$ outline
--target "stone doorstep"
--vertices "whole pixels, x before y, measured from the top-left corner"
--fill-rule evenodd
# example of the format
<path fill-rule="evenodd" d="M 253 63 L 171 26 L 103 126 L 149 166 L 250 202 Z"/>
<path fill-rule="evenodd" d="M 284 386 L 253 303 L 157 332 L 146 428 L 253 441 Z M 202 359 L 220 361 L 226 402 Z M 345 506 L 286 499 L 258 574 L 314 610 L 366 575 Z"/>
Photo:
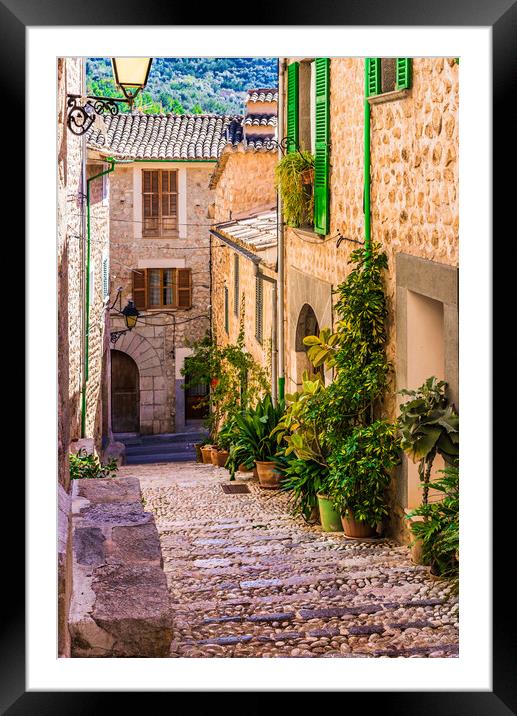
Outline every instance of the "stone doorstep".
<path fill-rule="evenodd" d="M 75 657 L 161 657 L 168 656 L 172 633 L 169 597 L 159 538 L 152 514 L 145 512 L 141 501 L 139 480 L 130 477 L 74 481 L 72 519 L 73 565 L 73 589 L 70 608 L 69 627 L 72 644 L 71 654 Z"/>

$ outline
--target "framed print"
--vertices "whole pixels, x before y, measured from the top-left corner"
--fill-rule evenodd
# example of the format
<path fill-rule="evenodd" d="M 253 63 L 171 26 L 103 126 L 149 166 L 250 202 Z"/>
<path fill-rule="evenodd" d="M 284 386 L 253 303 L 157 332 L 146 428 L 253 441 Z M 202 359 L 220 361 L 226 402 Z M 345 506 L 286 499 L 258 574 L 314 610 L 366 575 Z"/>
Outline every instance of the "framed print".
<path fill-rule="evenodd" d="M 517 713 L 507 598 L 491 591 L 508 573 L 500 518 L 494 519 L 499 489 L 492 488 L 490 219 L 507 213 L 509 184 L 490 195 L 490 127 L 496 138 L 508 137 L 506 101 L 511 75 L 516 7 L 508 0 L 481 6 L 411 3 L 355 8 L 274 7 L 272 25 L 220 25 L 210 8 L 202 25 L 190 25 L 185 11 L 152 4 L 73 5 L 14 1 L 0 4 L 4 78 L 8 99 L 11 186 L 21 185 L 25 145 L 27 241 L 28 355 L 27 488 L 14 504 L 26 503 L 27 588 L 9 578 L 9 619 L 2 628 L 2 713 L 88 713 L 113 704 L 120 691 L 256 692 L 294 692 L 342 691 L 393 712 L 495 714 Z M 9 574 L 21 569 L 21 552 L 7 548 Z M 493 155 L 494 176 L 513 146 Z M 26 142 L 13 115 L 26 117 Z M 458 488 L 459 455 L 466 478 Z"/>

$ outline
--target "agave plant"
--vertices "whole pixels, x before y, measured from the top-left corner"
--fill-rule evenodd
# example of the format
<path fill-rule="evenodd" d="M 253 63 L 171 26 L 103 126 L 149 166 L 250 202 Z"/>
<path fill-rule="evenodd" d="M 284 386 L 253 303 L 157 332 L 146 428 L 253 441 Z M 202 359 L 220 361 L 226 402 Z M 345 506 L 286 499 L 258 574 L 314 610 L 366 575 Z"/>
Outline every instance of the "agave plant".
<path fill-rule="evenodd" d="M 423 485 L 423 504 L 428 505 L 429 484 L 433 462 L 437 454 L 441 455 L 448 464 L 454 464 L 459 455 L 459 418 L 454 406 L 449 404 L 446 394 L 446 382 L 430 377 L 422 386 L 415 390 L 400 390 L 400 394 L 410 396 L 411 400 L 401 405 L 398 423 L 401 434 L 401 447 L 414 462 L 418 462 L 419 477 Z"/>

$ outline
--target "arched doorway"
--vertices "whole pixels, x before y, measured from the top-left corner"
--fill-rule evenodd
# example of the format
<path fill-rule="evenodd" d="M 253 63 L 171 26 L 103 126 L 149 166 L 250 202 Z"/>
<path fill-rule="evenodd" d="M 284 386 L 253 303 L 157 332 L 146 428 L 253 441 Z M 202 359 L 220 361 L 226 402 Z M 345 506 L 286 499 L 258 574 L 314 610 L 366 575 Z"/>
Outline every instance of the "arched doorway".
<path fill-rule="evenodd" d="M 111 385 L 112 429 L 114 433 L 133 432 L 139 432 L 140 426 L 140 407 L 139 374 L 138 368 L 134 360 L 126 353 L 116 350 L 111 350 Z"/>
<path fill-rule="evenodd" d="M 325 381 L 323 365 L 315 369 L 307 357 L 307 353 L 308 347 L 304 344 L 303 339 L 308 336 L 314 335 L 318 335 L 320 330 L 316 315 L 312 307 L 308 304 L 304 304 L 300 312 L 297 323 L 295 340 L 297 385 L 301 386 L 303 372 L 307 370 L 309 374 L 314 373 L 320 376 L 323 382 Z"/>

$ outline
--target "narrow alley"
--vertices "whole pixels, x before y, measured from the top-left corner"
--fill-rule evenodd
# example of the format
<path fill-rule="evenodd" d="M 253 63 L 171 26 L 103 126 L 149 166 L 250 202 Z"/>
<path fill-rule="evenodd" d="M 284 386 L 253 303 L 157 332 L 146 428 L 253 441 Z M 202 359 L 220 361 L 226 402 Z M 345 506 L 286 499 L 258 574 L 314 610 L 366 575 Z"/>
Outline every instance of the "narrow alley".
<path fill-rule="evenodd" d="M 153 512 L 158 528 L 171 603 L 173 635 L 170 657 L 454 657 L 458 655 L 457 599 L 449 582 L 432 578 L 427 567 L 412 564 L 408 549 L 389 540 L 357 541 L 345 538 L 343 533 L 327 533 L 290 515 L 286 492 L 261 490 L 251 473 L 242 473 L 240 479 L 230 484 L 227 471 L 207 464 L 186 463 L 121 466 L 118 476 L 139 478 L 146 510 Z M 226 494 L 221 486 L 244 484 L 250 489 L 247 494 Z"/>

